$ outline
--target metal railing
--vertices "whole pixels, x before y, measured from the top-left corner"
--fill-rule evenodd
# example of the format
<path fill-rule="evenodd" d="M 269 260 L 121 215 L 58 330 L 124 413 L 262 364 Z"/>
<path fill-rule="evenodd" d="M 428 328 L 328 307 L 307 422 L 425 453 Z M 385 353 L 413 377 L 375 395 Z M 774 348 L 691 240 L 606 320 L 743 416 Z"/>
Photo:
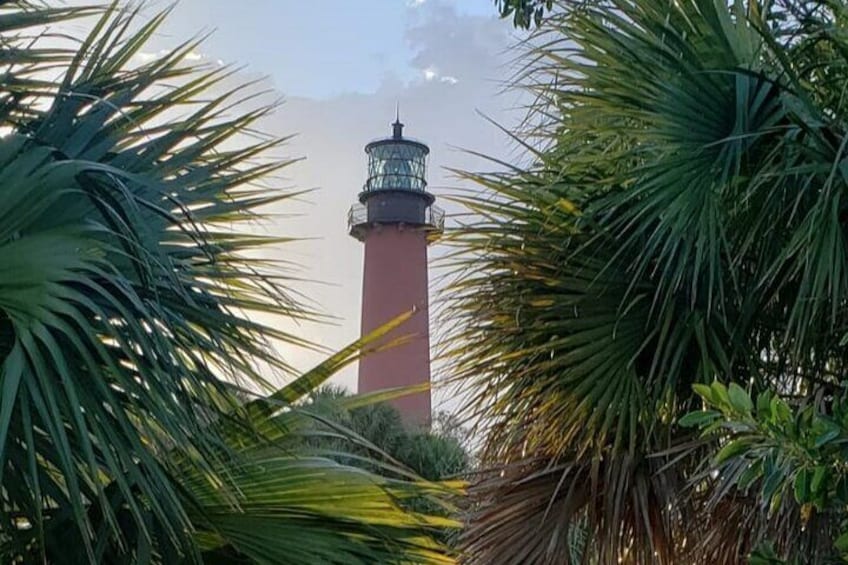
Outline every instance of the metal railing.
<path fill-rule="evenodd" d="M 349 232 L 353 232 L 354 228 L 365 225 L 369 222 L 367 206 L 357 202 L 353 204 L 349 210 L 347 220 Z M 429 205 L 424 212 L 424 219 L 423 224 L 441 233 L 444 229 L 445 217 L 445 213 L 443 209 L 435 205 Z"/>
<path fill-rule="evenodd" d="M 444 232 L 445 214 L 443 209 L 435 205 L 430 205 L 427 209 L 425 216 L 428 225 L 432 226 L 435 229 L 440 232 Z"/>
<path fill-rule="evenodd" d="M 355 226 L 367 223 L 368 215 L 366 206 L 357 202 L 352 205 L 348 213 L 348 227 L 349 231 Z"/>

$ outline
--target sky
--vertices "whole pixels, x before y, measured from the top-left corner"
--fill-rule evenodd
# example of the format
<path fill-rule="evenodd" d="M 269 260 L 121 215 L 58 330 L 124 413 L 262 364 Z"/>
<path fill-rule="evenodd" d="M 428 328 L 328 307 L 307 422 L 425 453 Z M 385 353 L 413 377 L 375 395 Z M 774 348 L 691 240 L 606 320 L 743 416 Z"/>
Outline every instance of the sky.
<path fill-rule="evenodd" d="M 269 91 L 262 100 L 283 99 L 280 108 L 260 126 L 274 135 L 295 135 L 285 147 L 286 156 L 305 158 L 283 171 L 285 188 L 316 189 L 293 203 L 288 201 L 277 211 L 282 215 L 261 227 L 264 233 L 308 239 L 267 250 L 268 255 L 300 264 L 300 276 L 310 281 L 296 286 L 335 321 L 287 328 L 333 351 L 358 338 L 363 249 L 360 243 L 346 234 L 346 214 L 365 180 L 365 143 L 389 134 L 397 103 L 408 134 L 430 145 L 429 187 L 439 198 L 463 186 L 446 168 L 476 171 L 494 168 L 489 163 L 470 154 L 468 150 L 500 158 L 515 158 L 516 149 L 492 121 L 508 127 L 521 117 L 516 93 L 504 92 L 519 37 L 508 21 L 498 19 L 492 0 L 239 0 L 180 0 L 142 57 L 150 57 L 198 33 L 212 32 L 193 56 L 214 64 L 238 63 L 240 70 L 231 82 L 258 80 Z M 281 352 L 293 365 L 305 369 L 321 359 L 322 355 L 282 348 Z M 440 257 L 445 251 L 437 244 L 431 248 L 431 282 L 438 278 Z M 335 381 L 355 389 L 355 368 L 349 368 Z M 434 395 L 436 409 L 452 407 L 443 401 L 450 395 L 436 388 Z M 151 15 L 168 4 L 154 0 L 143 3 Z M 434 381 L 444 379 L 444 366 L 434 364 Z M 439 346 L 439 327 L 431 325 L 434 346 Z M 450 213 L 457 210 L 443 200 L 439 203 Z M 433 283 L 431 297 L 439 288 Z"/>

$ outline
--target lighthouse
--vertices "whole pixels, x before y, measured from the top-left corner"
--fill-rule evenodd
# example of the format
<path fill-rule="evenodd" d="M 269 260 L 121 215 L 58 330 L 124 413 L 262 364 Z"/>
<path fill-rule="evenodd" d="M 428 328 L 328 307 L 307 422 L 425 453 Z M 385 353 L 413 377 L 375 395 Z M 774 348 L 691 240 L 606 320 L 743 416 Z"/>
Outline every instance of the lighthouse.
<path fill-rule="evenodd" d="M 399 115 L 392 125 L 392 135 L 366 144 L 367 180 L 348 216 L 349 233 L 364 244 L 364 262 L 361 319 L 361 332 L 364 336 L 403 313 L 415 311 L 410 319 L 384 339 L 389 340 L 403 336 L 401 344 L 369 354 L 359 362 L 358 391 L 364 393 L 383 389 L 430 383 L 429 303 L 428 294 L 428 244 L 443 231 L 444 214 L 434 203 L 436 197 L 427 191 L 426 164 L 429 148 L 422 142 L 405 137 Z M 431 422 L 431 396 L 428 390 L 396 398 L 391 402 L 399 411 L 405 424 L 414 427 L 427 427 Z"/>

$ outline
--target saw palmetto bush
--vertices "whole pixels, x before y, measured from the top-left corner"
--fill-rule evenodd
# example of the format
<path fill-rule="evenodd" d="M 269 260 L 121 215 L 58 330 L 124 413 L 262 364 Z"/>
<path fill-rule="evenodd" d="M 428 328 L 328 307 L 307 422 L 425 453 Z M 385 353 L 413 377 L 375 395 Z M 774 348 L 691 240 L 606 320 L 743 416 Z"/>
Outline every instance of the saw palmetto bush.
<path fill-rule="evenodd" d="M 500 173 L 467 175 L 480 185 L 479 192 L 459 195 L 469 213 L 453 236 L 455 276 L 446 297 L 454 373 L 470 394 L 469 406 L 483 437 L 482 462 L 489 471 L 474 484 L 464 544 L 468 563 L 680 563 L 703 564 L 746 562 L 751 553 L 817 563 L 839 558 L 846 517 L 844 479 L 848 454 L 839 439 L 843 400 L 848 318 L 848 10 L 843 2 L 686 0 L 605 0 L 559 3 L 531 36 L 518 82 L 535 100 L 517 140 L 525 143 L 534 163 Z M 737 383 L 716 399 L 695 384 Z M 686 424 L 711 423 L 704 435 L 679 420 L 693 411 Z M 752 398 L 765 393 L 762 410 L 751 411 Z M 715 410 L 701 415 L 704 401 Z"/>
<path fill-rule="evenodd" d="M 357 354 L 358 343 L 270 397 L 245 402 L 270 370 L 290 371 L 267 344 L 271 339 L 302 345 L 298 337 L 256 322 L 256 312 L 298 319 L 310 316 L 284 290 L 287 273 L 254 251 L 285 239 L 250 235 L 245 223 L 262 216 L 261 207 L 292 196 L 273 187 L 273 173 L 288 163 L 272 157 L 281 140 L 260 134 L 254 125 L 272 108 L 243 109 L 238 103 L 250 93 L 224 86 L 232 73 L 226 68 L 197 65 L 192 40 L 151 61 L 140 51 L 167 13 L 147 19 L 118 5 L 88 8 L 4 0 L 0 4 L 0 469 L 0 561 L 51 563 L 384 563 L 449 561 L 427 531 L 450 522 L 401 510 L 401 500 L 440 492 L 441 487 L 414 480 L 390 480 L 317 456 L 300 456 L 291 435 L 305 428 L 297 410 L 287 408 Z"/>

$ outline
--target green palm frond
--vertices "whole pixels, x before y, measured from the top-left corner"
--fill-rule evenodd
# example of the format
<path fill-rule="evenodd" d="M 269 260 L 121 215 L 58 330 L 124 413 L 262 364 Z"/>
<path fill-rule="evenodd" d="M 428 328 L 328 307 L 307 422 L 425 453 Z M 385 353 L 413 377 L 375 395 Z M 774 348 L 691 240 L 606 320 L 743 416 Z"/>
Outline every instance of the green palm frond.
<path fill-rule="evenodd" d="M 532 541 L 524 549 L 534 563 L 565 562 L 569 525 L 584 518 L 594 556 L 602 562 L 715 563 L 743 559 L 759 542 L 780 539 L 781 546 L 806 547 L 807 532 L 768 537 L 793 522 L 757 506 L 731 488 L 710 491 L 701 464 L 717 445 L 675 424 L 682 415 L 701 406 L 692 384 L 728 378 L 756 389 L 771 388 L 798 402 L 819 402 L 841 389 L 848 310 L 844 160 L 845 150 L 846 8 L 839 3 L 612 0 L 608 2 L 561 2 L 532 36 L 518 85 L 536 96 L 522 143 L 533 149 L 534 165 L 495 175 L 468 175 L 485 190 L 457 196 L 469 213 L 466 224 L 446 239 L 458 246 L 451 259 L 456 272 L 445 299 L 454 375 L 468 387 L 470 412 L 484 435 L 484 461 L 496 471 L 508 464 L 511 472 L 483 481 L 466 540 L 472 563 L 511 553 L 505 540 L 524 534 Z M 735 519 L 723 523 L 717 509 Z"/>
<path fill-rule="evenodd" d="M 0 93 L 0 470 L 0 559 L 56 563 L 315 562 L 316 556 L 338 555 L 334 562 L 420 562 L 443 562 L 448 558 L 427 532 L 440 526 L 395 504 L 406 493 L 438 492 L 441 487 L 412 481 L 389 483 L 327 460 L 305 459 L 284 450 L 286 425 L 269 424 L 295 400 L 353 357 L 365 344 L 358 343 L 263 403 L 279 406 L 270 413 L 242 403 L 244 389 L 267 389 L 262 367 L 291 376 L 293 370 L 268 346 L 271 339 L 308 347 L 297 335 L 252 321 L 257 312 L 302 319 L 315 317 L 287 292 L 285 264 L 256 259 L 255 249 L 289 239 L 250 233 L 248 223 L 262 218 L 263 208 L 295 194 L 266 187 L 277 171 L 292 161 L 274 156 L 284 140 L 257 134 L 259 121 L 273 109 L 242 110 L 239 105 L 250 96 L 243 87 L 223 90 L 230 69 L 191 64 L 188 56 L 198 43 L 192 38 L 160 58 L 140 65 L 136 56 L 166 16 L 167 10 L 142 23 L 136 9 L 114 5 L 94 8 L 50 8 L 21 1 L 0 3 L 0 63 L 5 74 Z M 74 17 L 92 25 L 90 34 L 78 42 L 56 32 L 55 24 Z"/>
<path fill-rule="evenodd" d="M 205 563 L 249 562 L 254 563 L 422 563 L 455 563 L 453 555 L 436 540 L 436 533 L 458 529 L 460 523 L 446 516 L 457 511 L 448 501 L 462 495 L 462 483 L 455 481 L 430 482 L 419 478 L 396 462 L 379 457 L 366 460 L 352 453 L 359 446 L 369 453 L 378 453 L 374 446 L 345 428 L 332 424 L 333 449 L 304 449 L 313 435 L 326 436 L 314 428 L 315 413 L 297 403 L 332 376 L 336 371 L 369 351 L 369 347 L 410 317 L 403 315 L 340 351 L 267 399 L 246 404 L 248 427 L 237 421 L 222 422 L 228 443 L 236 448 L 240 459 L 220 470 L 230 478 L 238 492 L 237 498 L 209 481 L 209 477 L 188 469 L 180 484 L 191 493 L 190 499 L 196 504 L 197 514 L 191 516 Z M 382 473 L 376 474 L 336 459 L 365 462 Z M 411 503 L 429 500 L 432 506 L 424 510 L 414 510 Z M 368 401 L 354 398 L 354 404 Z"/>
<path fill-rule="evenodd" d="M 296 563 L 359 564 L 409 562 L 416 563 L 453 563 L 435 541 L 426 535 L 425 531 L 457 526 L 453 520 L 419 515 L 402 508 L 399 502 L 413 497 L 413 491 L 405 484 L 382 479 L 372 473 L 319 458 L 270 457 L 266 459 L 253 459 L 247 467 L 234 469 L 233 480 L 240 488 L 242 495 L 237 510 L 213 493 L 198 496 L 204 512 L 198 522 L 204 561 L 215 564 L 234 551 L 255 563 Z M 444 490 L 433 488 L 429 495 L 444 494 Z M 428 494 L 422 486 L 414 495 Z"/>

